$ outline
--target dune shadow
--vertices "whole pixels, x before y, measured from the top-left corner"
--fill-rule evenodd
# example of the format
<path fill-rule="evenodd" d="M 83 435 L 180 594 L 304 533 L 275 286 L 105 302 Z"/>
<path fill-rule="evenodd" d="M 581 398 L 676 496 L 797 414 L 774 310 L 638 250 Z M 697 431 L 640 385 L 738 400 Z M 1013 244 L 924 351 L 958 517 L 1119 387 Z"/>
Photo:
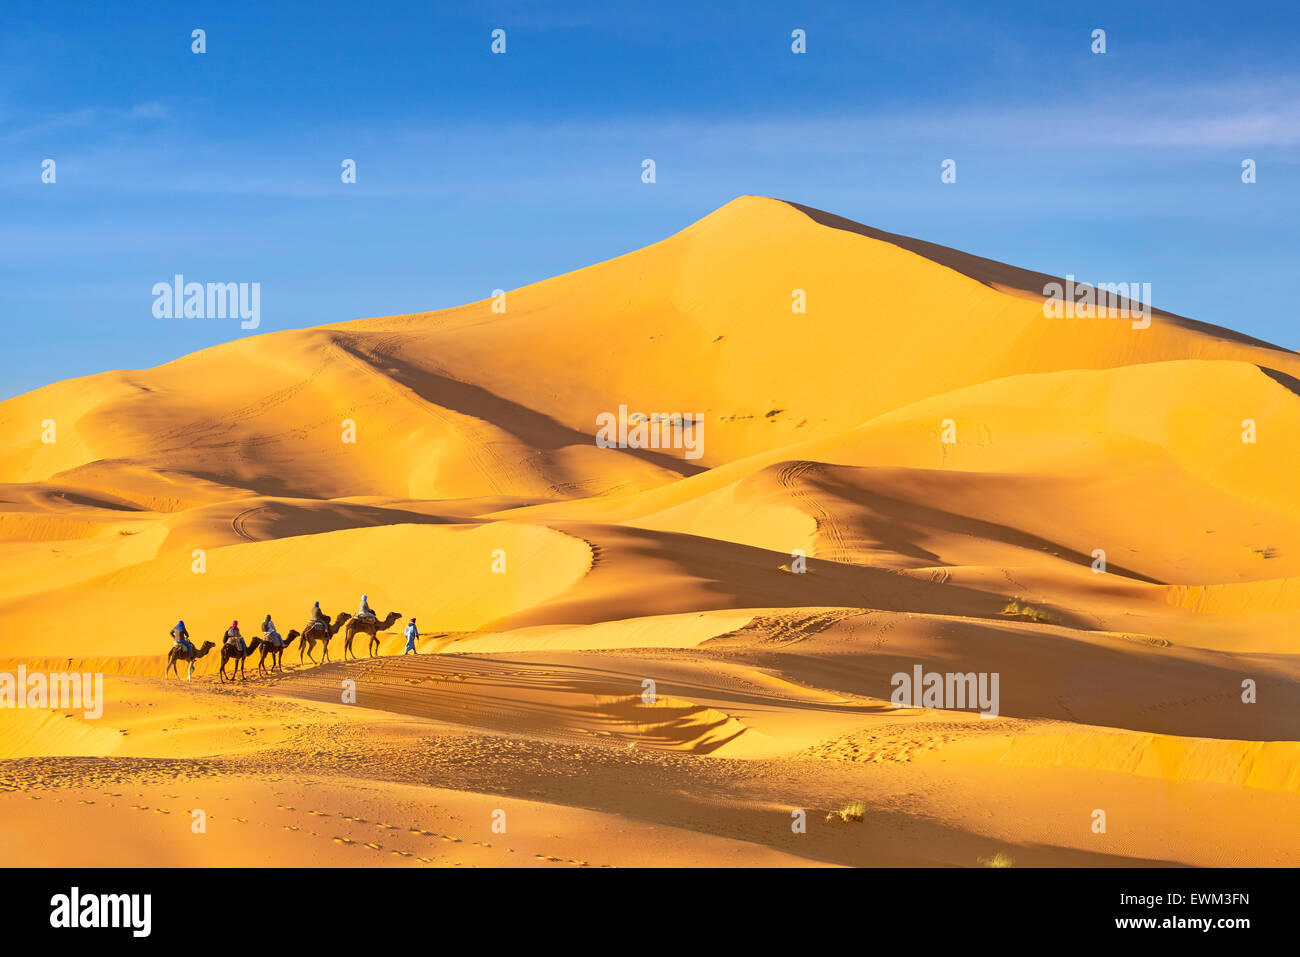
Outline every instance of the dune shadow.
<path fill-rule="evenodd" d="M 685 533 L 624 526 L 617 528 L 619 550 L 632 558 L 656 560 L 675 567 L 673 576 L 679 584 L 691 583 L 677 603 L 666 597 L 676 585 L 667 579 L 662 589 L 642 589 L 632 580 L 618 596 L 618 618 L 625 619 L 670 613 L 741 608 L 833 606 L 999 619 L 1008 601 L 1005 595 L 965 585 L 915 576 L 899 570 L 810 557 L 803 575 L 781 570 L 790 562 L 790 553 Z M 483 625 L 483 631 L 507 630 L 534 624 L 580 624 L 610 620 L 609 595 L 585 594 L 588 582 L 608 566 L 603 563 L 574 588 L 545 604 Z M 608 526 L 595 527 L 578 523 L 554 522 L 547 524 L 560 531 L 571 530 L 609 550 Z M 1057 623 L 1090 630 L 1096 625 L 1072 611 L 1052 606 L 1050 610 Z"/>
<path fill-rule="evenodd" d="M 576 445 L 588 445 L 596 449 L 595 437 L 566 426 L 544 414 L 506 399 L 478 386 L 436 373 L 404 360 L 392 351 L 376 349 L 368 351 L 340 337 L 335 344 L 359 360 L 379 369 L 429 403 L 488 422 L 511 435 L 528 447 L 550 452 Z M 630 455 L 683 477 L 694 475 L 707 470 L 703 465 L 650 449 L 619 448 L 619 452 Z"/>
<path fill-rule="evenodd" d="M 999 675 L 999 715 L 1010 718 L 1044 719 L 1098 727 L 1188 737 L 1254 741 L 1300 741 L 1300 679 L 1277 675 L 1246 656 L 1216 655 L 1207 661 L 1206 654 L 1130 647 L 1121 639 L 1100 640 L 1089 636 L 1073 637 L 1053 629 L 970 621 L 945 623 L 941 633 L 909 636 L 891 632 L 888 642 L 878 647 L 864 640 L 861 647 L 785 648 L 738 648 L 728 651 L 734 659 L 769 669 L 802 684 L 844 693 L 888 699 L 894 688 L 893 675 L 910 674 L 918 664 L 927 672 Z M 1258 693 L 1272 703 L 1266 711 L 1241 703 L 1244 680 L 1255 681 Z"/>
<path fill-rule="evenodd" d="M 1043 299 L 1045 284 L 1056 283 L 1064 286 L 1066 279 L 1018 267 L 937 244 L 877 229 L 819 209 L 787 200 L 780 200 L 821 225 L 853 233 L 894 245 L 951 269 L 990 287 L 1005 286 Z M 1222 327 L 1178 315 L 1152 307 L 1151 313 L 1186 328 L 1221 339 L 1294 355 L 1292 350 Z"/>

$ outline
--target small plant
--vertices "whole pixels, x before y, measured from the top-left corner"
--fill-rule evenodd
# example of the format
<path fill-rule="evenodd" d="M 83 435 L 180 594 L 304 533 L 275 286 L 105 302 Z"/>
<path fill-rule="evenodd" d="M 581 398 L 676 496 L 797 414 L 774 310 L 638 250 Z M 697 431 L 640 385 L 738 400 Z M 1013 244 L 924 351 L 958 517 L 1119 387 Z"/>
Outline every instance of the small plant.
<path fill-rule="evenodd" d="M 979 861 L 983 866 L 991 868 L 1009 868 L 1013 866 L 1013 861 L 1011 857 L 1003 852 L 999 851 L 988 857 L 979 858 Z"/>
<path fill-rule="evenodd" d="M 827 822 L 838 820 L 845 823 L 853 822 L 860 823 L 864 821 L 867 808 L 865 802 L 858 800 L 849 803 L 839 810 L 834 810 L 827 814 L 826 818 Z"/>
<path fill-rule="evenodd" d="M 1034 606 L 1022 601 L 1018 596 L 1008 600 L 1001 612 L 1002 615 L 1013 617 L 1024 618 L 1041 623 L 1056 623 L 1056 617 L 1048 611 Z"/>

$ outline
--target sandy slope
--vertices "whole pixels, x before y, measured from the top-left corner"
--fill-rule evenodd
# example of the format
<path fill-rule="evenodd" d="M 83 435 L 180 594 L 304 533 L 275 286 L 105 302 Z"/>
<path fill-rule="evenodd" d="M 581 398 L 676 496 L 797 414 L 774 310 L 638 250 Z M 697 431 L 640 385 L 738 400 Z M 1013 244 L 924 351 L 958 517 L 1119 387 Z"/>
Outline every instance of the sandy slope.
<path fill-rule="evenodd" d="M 140 864 L 944 864 L 972 866 L 1001 854 L 1020 864 L 1297 864 L 1300 832 L 1300 499 L 1293 491 L 1300 420 L 1297 354 L 1158 310 L 1144 330 L 1121 318 L 1047 319 L 1041 307 L 1043 276 L 777 201 L 744 196 L 662 243 L 507 294 L 504 314 L 489 300 L 438 312 L 242 338 L 156 368 L 60 382 L 0 404 L 0 666 L 109 672 L 103 718 L 61 711 L 0 711 L 0 817 L 7 862 L 103 864 L 129 846 Z M 289 673 L 222 687 L 210 654 L 190 684 L 160 678 L 168 628 L 181 616 L 202 641 L 238 618 L 248 634 L 269 611 L 283 630 L 302 627 L 311 602 L 349 613 L 363 591 L 379 611 L 419 617 L 427 656 L 401 659 L 398 630 L 379 636 L 380 658 L 302 668 L 292 647 Z M 914 667 L 1000 674 L 1000 717 L 890 705 L 891 675 Z M 597 448 L 596 416 L 624 405 L 634 412 L 703 414 L 703 452 Z M 865 823 L 827 821 L 827 813 L 857 799 L 867 803 Z M 193 808 L 211 808 L 206 836 L 190 831 Z M 1109 814 L 1107 833 L 1090 828 L 1095 809 Z"/>

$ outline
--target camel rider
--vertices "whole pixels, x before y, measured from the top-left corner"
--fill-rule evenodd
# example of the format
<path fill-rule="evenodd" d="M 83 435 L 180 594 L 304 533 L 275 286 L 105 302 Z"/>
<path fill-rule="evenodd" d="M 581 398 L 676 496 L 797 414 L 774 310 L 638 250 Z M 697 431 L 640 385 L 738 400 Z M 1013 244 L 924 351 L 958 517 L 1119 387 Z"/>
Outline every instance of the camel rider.
<path fill-rule="evenodd" d="M 274 648 L 278 648 L 282 646 L 282 639 L 275 626 L 269 612 L 262 623 L 261 628 L 263 634 L 268 644 Z"/>
<path fill-rule="evenodd" d="M 193 656 L 196 650 L 192 642 L 183 620 L 179 620 L 176 626 L 172 629 L 170 634 L 174 642 L 183 652 L 187 656 Z"/>
<path fill-rule="evenodd" d="M 377 615 L 373 612 L 368 603 L 368 596 L 362 595 L 358 614 L 357 618 L 363 618 L 368 617 L 377 620 Z"/>
<path fill-rule="evenodd" d="M 313 605 L 309 622 L 319 622 L 325 625 L 329 625 L 329 619 L 322 610 L 318 600 Z"/>
<path fill-rule="evenodd" d="M 247 654 L 247 647 L 238 626 L 238 621 L 234 620 L 223 636 L 223 641 L 236 647 L 241 656 Z"/>
<path fill-rule="evenodd" d="M 405 630 L 405 636 L 407 641 L 404 654 L 411 653 L 418 653 L 415 649 L 415 641 L 420 637 L 416 624 L 416 619 L 412 616 Z"/>

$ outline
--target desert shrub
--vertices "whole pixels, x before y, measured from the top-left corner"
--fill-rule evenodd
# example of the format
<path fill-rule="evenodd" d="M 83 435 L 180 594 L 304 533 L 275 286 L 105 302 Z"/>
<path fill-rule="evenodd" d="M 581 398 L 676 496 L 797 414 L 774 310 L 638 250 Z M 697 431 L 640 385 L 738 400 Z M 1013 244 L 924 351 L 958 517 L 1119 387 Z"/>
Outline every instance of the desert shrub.
<path fill-rule="evenodd" d="M 826 821 L 833 821 L 838 820 L 845 823 L 851 822 L 860 823 L 864 821 L 866 810 L 865 802 L 856 799 L 838 810 L 834 810 L 827 814 Z"/>

